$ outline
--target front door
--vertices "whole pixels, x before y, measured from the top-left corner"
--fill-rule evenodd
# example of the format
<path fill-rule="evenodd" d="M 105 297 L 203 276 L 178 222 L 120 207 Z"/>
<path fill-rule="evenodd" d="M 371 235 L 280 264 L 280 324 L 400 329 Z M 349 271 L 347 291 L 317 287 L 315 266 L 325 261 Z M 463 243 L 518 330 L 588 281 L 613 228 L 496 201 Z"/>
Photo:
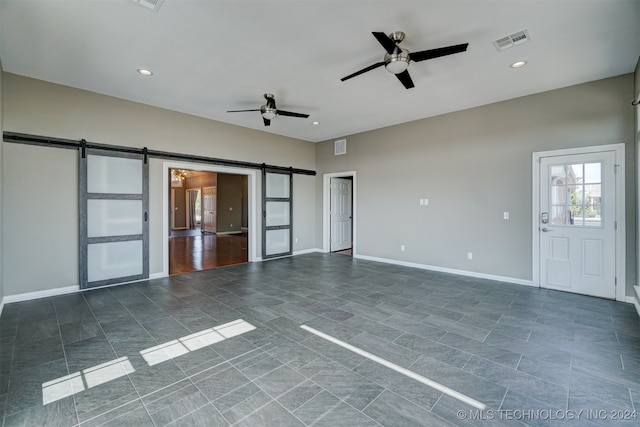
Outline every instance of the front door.
<path fill-rule="evenodd" d="M 331 191 L 330 222 L 331 232 L 330 247 L 330 251 L 340 251 L 352 248 L 352 180 L 344 178 L 331 178 L 330 191 Z"/>
<path fill-rule="evenodd" d="M 539 208 L 538 216 L 539 234 L 539 269 L 540 287 L 612 299 L 616 298 L 616 206 L 615 151 L 604 151 L 591 153 L 541 157 L 539 164 Z"/>
<path fill-rule="evenodd" d="M 202 207 L 203 211 L 202 216 L 202 231 L 205 232 L 216 233 L 216 205 L 217 187 L 204 187 L 202 195 Z"/>

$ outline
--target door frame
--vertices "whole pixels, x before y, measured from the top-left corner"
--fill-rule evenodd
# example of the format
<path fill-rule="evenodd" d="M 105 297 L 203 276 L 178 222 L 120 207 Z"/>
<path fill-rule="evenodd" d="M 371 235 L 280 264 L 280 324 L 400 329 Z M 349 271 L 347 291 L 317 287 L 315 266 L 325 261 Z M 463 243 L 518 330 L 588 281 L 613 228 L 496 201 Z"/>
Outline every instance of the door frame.
<path fill-rule="evenodd" d="M 541 158 L 546 157 L 586 154 L 604 152 L 615 152 L 615 219 L 617 226 L 615 230 L 615 264 L 616 286 L 616 300 L 626 302 L 626 240 L 625 207 L 625 147 L 624 143 L 614 144 L 593 146 L 537 152 L 532 153 L 532 240 L 533 244 L 532 257 L 532 271 L 533 285 L 540 287 L 540 241 L 539 218 L 540 204 L 539 200 L 540 192 L 540 166 Z"/>
<path fill-rule="evenodd" d="M 352 183 L 352 256 L 356 258 L 357 252 L 357 206 L 356 202 L 357 198 L 357 186 L 356 171 L 344 171 L 346 172 L 329 173 L 323 174 L 323 252 L 329 253 L 331 248 L 330 243 L 331 230 L 330 215 L 331 196 L 330 187 L 331 178 L 342 178 L 351 177 L 353 182 Z"/>
<path fill-rule="evenodd" d="M 163 270 L 159 277 L 169 276 L 169 234 L 168 230 L 169 222 L 169 196 L 170 182 L 169 169 L 187 169 L 208 172 L 222 173 L 240 175 L 246 175 L 248 178 L 247 182 L 248 188 L 248 223 L 249 227 L 248 240 L 248 262 L 253 262 L 257 260 L 257 237 L 261 232 L 258 223 L 258 214 L 257 207 L 260 206 L 257 198 L 259 194 L 257 186 L 257 171 L 252 169 L 247 169 L 197 163 L 189 162 L 162 161 L 163 179 L 162 193 L 163 213 L 162 258 L 163 266 Z"/>

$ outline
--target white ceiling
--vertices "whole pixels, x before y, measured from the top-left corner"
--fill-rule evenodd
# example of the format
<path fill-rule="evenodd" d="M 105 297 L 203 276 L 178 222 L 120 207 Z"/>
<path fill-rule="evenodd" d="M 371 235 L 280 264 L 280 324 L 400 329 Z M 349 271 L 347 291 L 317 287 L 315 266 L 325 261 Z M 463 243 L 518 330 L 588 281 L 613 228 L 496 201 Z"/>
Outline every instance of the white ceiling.
<path fill-rule="evenodd" d="M 640 0 L 442 0 L 438 1 L 300 0 L 165 0 L 156 13 L 130 0 L 0 0 L 0 57 L 5 71 L 246 127 L 315 142 L 631 72 L 640 54 Z M 381 67 L 342 83 L 340 78 L 383 59 L 384 50 L 370 32 L 403 31 L 407 34 L 402 46 L 412 52 L 468 42 L 468 52 L 412 64 L 408 67 L 416 87 L 407 91 L 396 78 Z M 308 119 L 277 116 L 270 127 L 264 127 L 259 113 L 225 113 L 229 110 L 257 108 L 264 103 L 263 92 L 274 93 L 280 109 L 311 114 Z M 528 29 L 532 41 L 498 53 L 491 41 L 523 29 Z M 139 67 L 152 69 L 155 75 L 144 78 L 135 72 Z M 508 66 L 518 59 L 529 63 L 519 70 Z"/>

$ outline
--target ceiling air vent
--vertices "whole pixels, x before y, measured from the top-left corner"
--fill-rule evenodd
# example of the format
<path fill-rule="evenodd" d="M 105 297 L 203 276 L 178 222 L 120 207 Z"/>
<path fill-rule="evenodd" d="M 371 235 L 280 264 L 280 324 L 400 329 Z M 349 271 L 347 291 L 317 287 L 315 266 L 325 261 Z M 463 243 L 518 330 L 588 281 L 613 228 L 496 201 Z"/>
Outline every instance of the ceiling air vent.
<path fill-rule="evenodd" d="M 515 46 L 526 42 L 530 40 L 530 36 L 527 29 L 517 32 L 497 39 L 493 41 L 493 45 L 498 51 L 502 51 Z"/>
<path fill-rule="evenodd" d="M 164 0 L 131 0 L 134 2 L 146 8 L 155 11 L 153 12 L 157 12 L 162 4 Z"/>
<path fill-rule="evenodd" d="M 346 139 L 342 139 L 340 140 L 336 140 L 334 143 L 334 155 L 341 155 L 346 154 L 346 143 L 347 143 Z"/>

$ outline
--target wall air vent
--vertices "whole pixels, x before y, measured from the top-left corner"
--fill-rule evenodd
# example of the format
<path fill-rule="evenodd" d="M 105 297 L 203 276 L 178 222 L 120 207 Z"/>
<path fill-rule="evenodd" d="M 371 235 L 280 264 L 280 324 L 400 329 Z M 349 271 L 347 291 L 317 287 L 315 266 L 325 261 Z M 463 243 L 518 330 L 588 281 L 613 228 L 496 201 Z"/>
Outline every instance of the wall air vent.
<path fill-rule="evenodd" d="M 336 140 L 334 143 L 334 155 L 341 155 L 346 154 L 346 143 L 347 143 L 346 139 L 342 139 L 340 140 Z"/>
<path fill-rule="evenodd" d="M 511 48 L 515 46 L 530 41 L 530 36 L 527 29 L 525 29 L 514 33 L 497 39 L 493 41 L 493 45 L 498 51 L 502 51 Z"/>
<path fill-rule="evenodd" d="M 161 6 L 164 0 L 131 0 L 134 2 L 146 8 L 155 11 L 153 12 L 157 12 Z"/>

